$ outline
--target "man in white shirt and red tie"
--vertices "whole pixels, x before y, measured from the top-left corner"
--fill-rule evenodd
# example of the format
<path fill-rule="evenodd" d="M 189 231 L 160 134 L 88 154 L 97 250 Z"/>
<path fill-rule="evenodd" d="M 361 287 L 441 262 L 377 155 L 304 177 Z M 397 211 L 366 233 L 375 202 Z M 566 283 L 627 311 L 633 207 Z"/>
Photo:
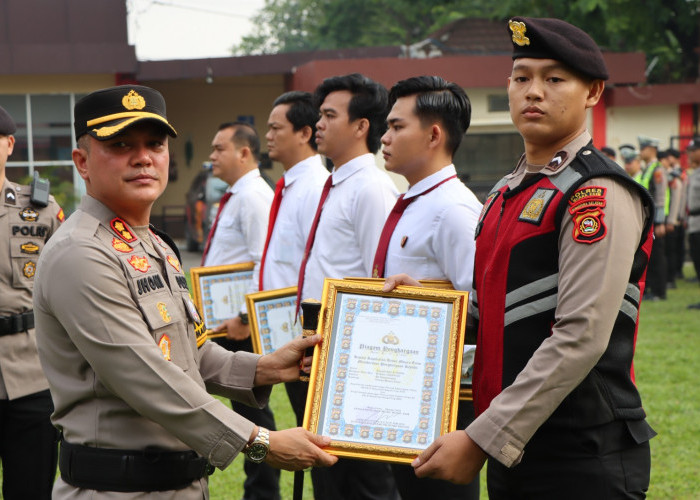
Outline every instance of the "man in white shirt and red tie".
<path fill-rule="evenodd" d="M 379 149 L 381 136 L 386 129 L 385 121 L 388 108 L 388 94 L 384 87 L 359 73 L 325 79 L 316 89 L 314 95 L 320 109 L 320 118 L 317 123 L 316 142 L 319 151 L 332 161 L 335 166 L 324 187 L 309 234 L 299 274 L 297 299 L 315 298 L 321 299 L 324 279 L 357 276 L 371 276 L 373 259 L 385 219 L 395 202 L 398 192 L 387 174 L 376 167 L 374 155 Z M 331 470 L 312 469 L 315 499 L 395 499 L 397 494 L 392 474 L 387 464 L 341 458 Z"/>
<path fill-rule="evenodd" d="M 457 177 L 453 157 L 470 124 L 471 112 L 470 101 L 462 88 L 437 76 L 422 76 L 401 81 L 393 86 L 389 95 L 389 103 L 392 107 L 387 119 L 388 130 L 382 138 L 385 169 L 403 175 L 409 183 L 409 190 L 400 197 L 385 224 L 375 256 L 373 276 L 382 277 L 405 273 L 416 279 L 435 279 L 451 281 L 455 289 L 471 291 L 475 245 L 474 233 L 482 206 L 475 196 Z M 429 478 L 418 479 L 410 465 L 391 464 L 402 500 L 424 499 L 433 496 L 442 500 L 479 500 L 478 478 L 467 486 Z M 460 401 L 457 428 L 464 428 L 474 419 L 472 402 Z"/>
<path fill-rule="evenodd" d="M 225 181 L 229 187 L 220 202 L 220 207 L 207 240 L 202 260 L 203 266 L 216 266 L 255 261 L 254 278 L 249 292 L 258 290 L 258 272 L 267 230 L 267 226 L 273 192 L 261 176 L 258 167 L 260 155 L 260 141 L 254 128 L 243 122 L 232 122 L 221 125 L 212 142 L 211 162 L 213 175 Z M 247 477 L 244 484 L 244 500 L 279 499 L 279 471 L 264 463 L 256 464 L 247 460 L 243 465 Z M 243 309 L 238 316 L 228 320 L 214 329 L 213 333 L 226 332 L 226 338 L 213 339 L 219 344 L 232 351 L 253 351 L 245 304 Z M 258 409 L 231 400 L 233 410 L 261 427 L 276 430 L 274 416 L 269 406 Z"/>
<path fill-rule="evenodd" d="M 323 187 L 329 174 L 316 150 L 315 135 L 318 110 L 313 101 L 313 97 L 309 92 L 292 91 L 283 94 L 275 100 L 268 121 L 268 131 L 265 137 L 270 158 L 281 163 L 285 171 L 277 184 L 268 223 L 268 231 L 259 273 L 260 290 L 269 290 L 297 286 L 299 270 L 307 238 Z M 301 381 L 284 384 L 299 424 L 303 418 L 307 385 Z"/>

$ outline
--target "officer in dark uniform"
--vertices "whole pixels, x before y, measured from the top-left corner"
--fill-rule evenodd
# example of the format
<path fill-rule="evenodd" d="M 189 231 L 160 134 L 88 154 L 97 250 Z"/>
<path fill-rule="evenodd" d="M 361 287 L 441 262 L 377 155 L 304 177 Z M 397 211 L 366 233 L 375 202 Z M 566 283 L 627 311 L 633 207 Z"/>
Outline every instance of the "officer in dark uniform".
<path fill-rule="evenodd" d="M 3 495 L 5 499 L 50 499 L 57 461 L 56 432 L 49 419 L 53 408 L 47 381 L 41 369 L 36 346 L 32 305 L 32 294 L 37 261 L 45 243 L 63 220 L 63 212 L 48 191 L 47 182 L 36 180 L 31 187 L 18 185 L 5 178 L 6 161 L 13 151 L 15 124 L 9 114 L 0 106 L 0 182 L 2 197 L 0 205 L 0 311 L 0 456 L 3 472 Z"/>
<path fill-rule="evenodd" d="M 594 147 L 586 125 L 588 111 L 600 101 L 608 73 L 601 51 L 585 32 L 561 20 L 515 17 L 507 24 L 513 44 L 513 68 L 507 84 L 511 118 L 523 138 L 525 152 L 513 172 L 498 182 L 487 197 L 476 230 L 476 246 L 468 331 L 478 335 L 473 382 L 476 419 L 466 428 L 441 436 L 413 462 L 417 475 L 468 483 L 488 460 L 487 485 L 490 500 L 521 498 L 555 499 L 644 498 L 649 483 L 650 463 L 649 440 L 654 434 L 647 422 L 631 369 L 642 292 L 652 241 L 652 202 L 649 193 Z"/>

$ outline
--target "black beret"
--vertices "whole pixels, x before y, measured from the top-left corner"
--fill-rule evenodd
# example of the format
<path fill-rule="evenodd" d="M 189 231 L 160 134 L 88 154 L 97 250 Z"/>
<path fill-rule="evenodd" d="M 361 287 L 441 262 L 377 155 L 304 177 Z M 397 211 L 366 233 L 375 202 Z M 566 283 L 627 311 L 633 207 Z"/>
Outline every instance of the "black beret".
<path fill-rule="evenodd" d="M 16 126 L 14 121 L 7 111 L 2 107 L 0 105 L 0 135 L 8 136 L 14 134 L 16 130 Z"/>
<path fill-rule="evenodd" d="M 99 90 L 86 95 L 75 104 L 74 112 L 75 120 L 74 124 L 76 139 L 87 133 L 98 140 L 106 140 L 118 134 L 131 125 L 144 121 L 152 121 L 162 125 L 170 136 L 176 137 L 177 133 L 167 120 L 165 100 L 159 92 L 151 88 L 137 85 L 123 85 Z"/>
<path fill-rule="evenodd" d="M 666 151 L 668 155 L 676 158 L 680 158 L 680 151 L 674 148 L 670 148 Z"/>
<path fill-rule="evenodd" d="M 686 147 L 686 151 L 694 151 L 698 149 L 700 149 L 700 137 L 694 137 L 694 138 L 690 140 Z"/>
<path fill-rule="evenodd" d="M 616 155 L 616 153 L 614 149 L 613 148 L 606 146 L 604 146 L 600 148 L 600 151 L 609 156 L 615 157 Z"/>
<path fill-rule="evenodd" d="M 596 79 L 608 80 L 609 76 L 601 50 L 589 35 L 579 28 L 559 19 L 545 18 L 532 18 L 514 17 L 509 20 L 508 27 L 513 45 L 513 59 L 521 58 L 552 59 L 562 62 L 581 74 Z"/>

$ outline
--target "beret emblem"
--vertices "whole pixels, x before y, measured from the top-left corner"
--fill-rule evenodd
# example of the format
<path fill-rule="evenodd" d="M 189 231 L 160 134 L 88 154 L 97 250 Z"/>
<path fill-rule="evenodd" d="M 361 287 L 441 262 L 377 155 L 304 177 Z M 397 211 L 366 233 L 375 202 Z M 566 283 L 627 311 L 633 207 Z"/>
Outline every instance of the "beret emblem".
<path fill-rule="evenodd" d="M 130 110 L 139 110 L 144 108 L 146 104 L 145 99 L 134 90 L 130 90 L 122 99 L 122 103 L 125 109 Z"/>
<path fill-rule="evenodd" d="M 519 46 L 524 46 L 530 44 L 529 38 L 525 36 L 526 26 L 524 22 L 520 22 L 511 20 L 509 23 L 509 27 L 512 32 L 512 41 Z"/>

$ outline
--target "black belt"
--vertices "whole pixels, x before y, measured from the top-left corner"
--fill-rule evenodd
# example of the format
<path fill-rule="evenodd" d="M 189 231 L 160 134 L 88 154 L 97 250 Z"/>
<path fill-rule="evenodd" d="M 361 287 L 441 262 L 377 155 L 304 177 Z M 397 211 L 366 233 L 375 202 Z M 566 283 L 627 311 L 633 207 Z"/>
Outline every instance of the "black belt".
<path fill-rule="evenodd" d="M 0 317 L 0 336 L 9 335 L 26 331 L 30 329 L 34 328 L 34 316 L 32 310 L 26 312 L 10 316 Z"/>
<path fill-rule="evenodd" d="M 80 445 L 76 445 L 61 441 L 59 457 L 59 467 L 62 479 L 74 487 L 101 491 L 134 492 L 166 491 L 183 489 L 193 482 L 213 473 L 214 469 L 205 458 L 199 457 L 194 451 L 172 452 L 157 450 L 127 450 L 96 448 Z"/>

